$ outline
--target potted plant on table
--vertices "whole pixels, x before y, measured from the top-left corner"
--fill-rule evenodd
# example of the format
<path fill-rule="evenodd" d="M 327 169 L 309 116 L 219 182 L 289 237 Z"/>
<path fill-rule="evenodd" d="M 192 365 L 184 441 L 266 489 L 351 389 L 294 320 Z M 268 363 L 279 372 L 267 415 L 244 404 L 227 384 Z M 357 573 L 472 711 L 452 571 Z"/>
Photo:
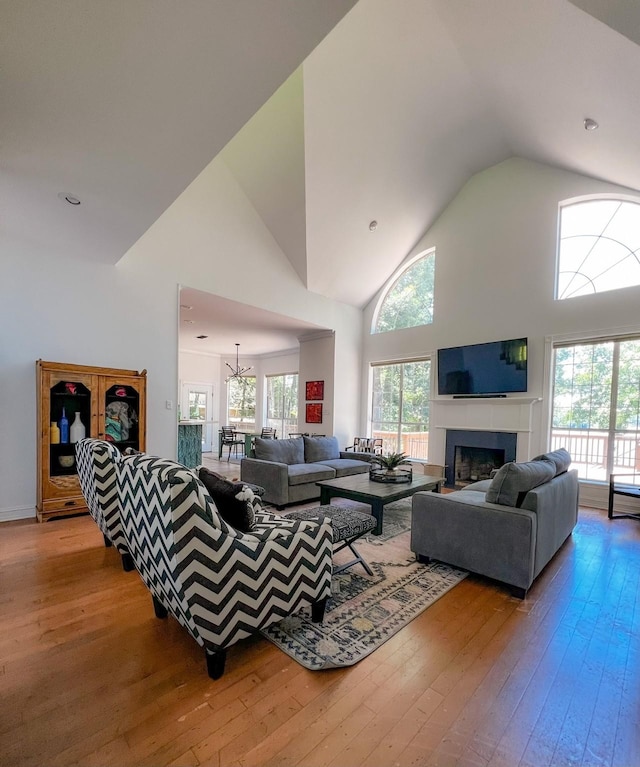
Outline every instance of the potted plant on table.
<path fill-rule="evenodd" d="M 384 470 L 384 475 L 391 480 L 399 475 L 397 470 L 401 465 L 410 465 L 409 456 L 403 452 L 396 452 L 385 455 L 373 455 L 370 462 Z"/>

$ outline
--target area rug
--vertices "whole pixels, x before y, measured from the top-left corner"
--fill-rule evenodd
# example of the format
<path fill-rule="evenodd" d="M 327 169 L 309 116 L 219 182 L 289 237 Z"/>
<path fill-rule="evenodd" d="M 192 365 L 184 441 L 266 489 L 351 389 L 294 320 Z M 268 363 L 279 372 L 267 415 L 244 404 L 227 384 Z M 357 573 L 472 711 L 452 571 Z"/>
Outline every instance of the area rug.
<path fill-rule="evenodd" d="M 383 517 L 383 530 L 380 536 L 371 535 L 367 536 L 367 542 L 380 545 L 386 541 L 404 532 L 410 530 L 411 524 L 411 518 L 412 498 L 408 497 L 384 506 Z"/>
<path fill-rule="evenodd" d="M 312 624 L 310 608 L 306 609 L 271 626 L 261 633 L 268 639 L 306 668 L 316 670 L 344 667 L 354 665 L 374 651 L 443 595 L 466 577 L 466 572 L 439 563 L 419 564 L 412 555 L 401 561 L 368 562 L 375 575 L 367 576 L 358 565 L 333 577 L 332 592 L 322 624 Z"/>

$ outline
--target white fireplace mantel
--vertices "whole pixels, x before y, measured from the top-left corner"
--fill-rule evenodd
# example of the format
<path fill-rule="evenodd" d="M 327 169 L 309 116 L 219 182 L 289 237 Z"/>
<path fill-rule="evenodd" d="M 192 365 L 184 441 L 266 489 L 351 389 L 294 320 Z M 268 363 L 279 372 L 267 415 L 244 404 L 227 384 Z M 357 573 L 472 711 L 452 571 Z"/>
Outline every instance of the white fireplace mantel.
<path fill-rule="evenodd" d="M 540 397 L 497 397 L 495 398 L 441 398 L 431 400 L 431 414 L 430 419 L 433 429 L 443 431 L 448 429 L 480 431 L 508 432 L 517 433 L 517 461 L 529 459 L 530 437 L 533 430 L 533 412 L 535 404 L 542 401 Z M 444 454 L 444 432 L 441 438 L 436 438 L 433 445 L 435 452 Z"/>

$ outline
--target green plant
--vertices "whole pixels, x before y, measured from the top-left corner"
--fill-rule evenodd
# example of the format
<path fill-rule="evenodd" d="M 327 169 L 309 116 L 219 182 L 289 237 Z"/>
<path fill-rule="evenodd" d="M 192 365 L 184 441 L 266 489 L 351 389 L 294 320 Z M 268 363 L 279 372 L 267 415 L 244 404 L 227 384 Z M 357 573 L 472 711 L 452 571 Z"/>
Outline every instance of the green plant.
<path fill-rule="evenodd" d="M 398 466 L 409 464 L 408 455 L 402 452 L 400 453 L 391 453 L 387 455 L 375 455 L 371 458 L 371 462 L 376 464 L 389 471 L 394 471 Z"/>

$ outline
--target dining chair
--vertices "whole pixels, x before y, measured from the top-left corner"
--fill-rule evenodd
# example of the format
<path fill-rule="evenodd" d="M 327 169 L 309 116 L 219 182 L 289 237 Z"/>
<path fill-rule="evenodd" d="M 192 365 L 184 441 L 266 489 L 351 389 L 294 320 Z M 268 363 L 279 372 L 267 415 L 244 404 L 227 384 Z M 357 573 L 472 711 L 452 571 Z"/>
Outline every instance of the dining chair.
<path fill-rule="evenodd" d="M 266 439 L 276 439 L 276 429 L 272 427 L 262 427 L 261 434 L 261 438 Z"/>
<path fill-rule="evenodd" d="M 228 456 L 227 461 L 229 461 L 232 447 L 234 448 L 234 456 L 237 457 L 238 453 L 238 445 L 242 446 L 244 453 L 244 446 L 245 442 L 244 437 L 238 435 L 232 427 L 226 426 L 221 427 L 222 435 L 222 447 L 227 446 L 228 448 Z"/>

